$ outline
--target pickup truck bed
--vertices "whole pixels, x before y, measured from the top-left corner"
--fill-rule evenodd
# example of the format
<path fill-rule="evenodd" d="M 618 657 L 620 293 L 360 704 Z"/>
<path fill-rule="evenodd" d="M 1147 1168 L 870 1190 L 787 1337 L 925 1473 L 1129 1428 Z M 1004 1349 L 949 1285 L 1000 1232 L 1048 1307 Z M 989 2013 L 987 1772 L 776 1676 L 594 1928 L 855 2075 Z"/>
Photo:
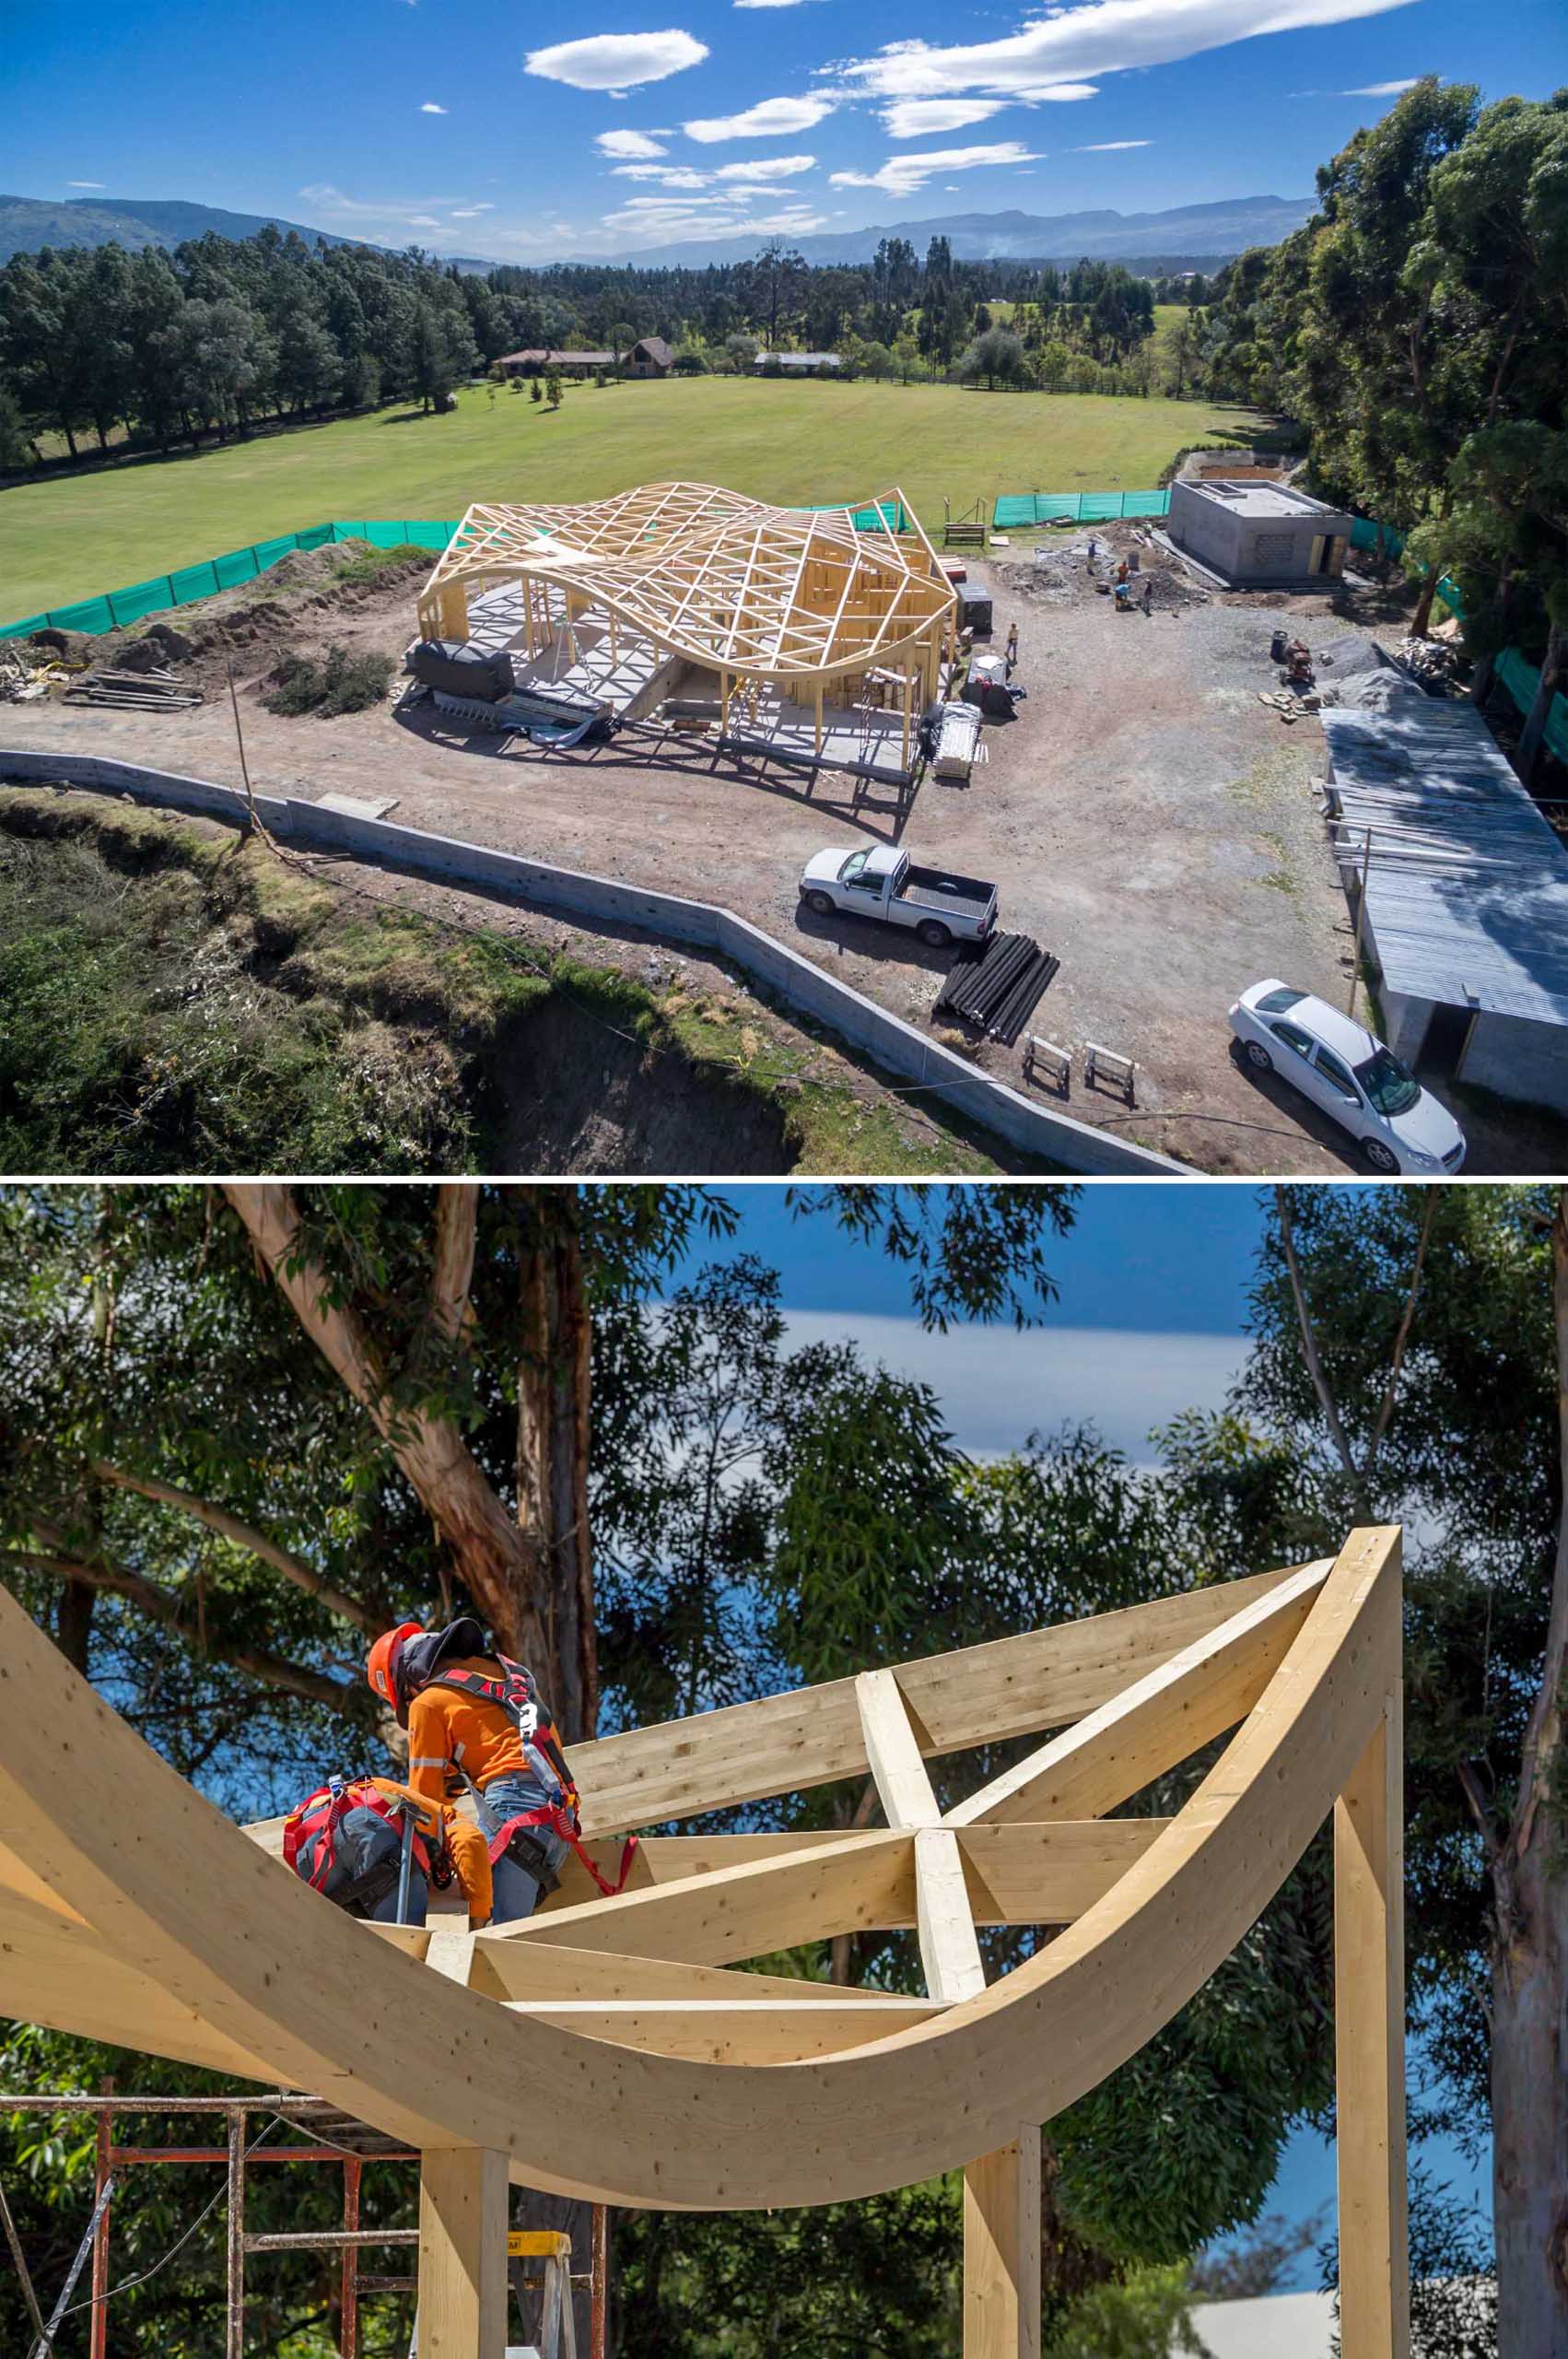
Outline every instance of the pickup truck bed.
<path fill-rule="evenodd" d="M 996 887 L 988 882 L 911 863 L 895 897 L 905 903 L 931 908 L 934 913 L 981 921 L 989 908 Z"/>

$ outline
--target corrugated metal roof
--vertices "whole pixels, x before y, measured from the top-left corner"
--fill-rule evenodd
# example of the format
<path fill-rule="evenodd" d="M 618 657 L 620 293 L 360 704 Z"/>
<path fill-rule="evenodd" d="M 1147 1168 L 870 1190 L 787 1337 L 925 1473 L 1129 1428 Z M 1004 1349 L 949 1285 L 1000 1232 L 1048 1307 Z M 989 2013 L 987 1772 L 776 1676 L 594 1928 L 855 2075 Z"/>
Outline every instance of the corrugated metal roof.
<path fill-rule="evenodd" d="M 1481 717 L 1468 701 L 1410 693 L 1387 710 L 1328 710 L 1321 716 L 1329 751 L 1330 817 L 1347 857 L 1358 859 L 1366 828 L 1373 830 L 1366 920 L 1386 981 L 1393 992 L 1431 1002 L 1568 1027 L 1568 853 L 1513 771 Z"/>

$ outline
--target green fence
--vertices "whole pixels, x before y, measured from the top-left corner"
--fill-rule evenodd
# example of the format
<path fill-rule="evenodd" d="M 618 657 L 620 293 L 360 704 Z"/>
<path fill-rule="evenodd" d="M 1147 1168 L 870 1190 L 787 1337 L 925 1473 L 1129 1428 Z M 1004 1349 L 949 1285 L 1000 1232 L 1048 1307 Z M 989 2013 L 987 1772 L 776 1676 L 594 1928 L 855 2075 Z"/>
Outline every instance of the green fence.
<path fill-rule="evenodd" d="M 0 638 L 28 637 L 44 627 L 97 634 L 125 628 L 151 614 L 187 605 L 254 579 L 288 555 L 338 542 L 357 539 L 384 548 L 409 544 L 437 551 L 444 547 L 456 529 L 456 521 L 421 520 L 336 520 L 269 539 L 93 598 L 46 611 L 0 627 Z"/>
<path fill-rule="evenodd" d="M 1094 492 L 1076 494 L 1034 493 L 999 496 L 994 504 L 992 530 L 1025 528 L 1049 522 L 1098 523 L 1136 517 L 1163 516 L 1169 512 L 1170 491 L 1154 489 L 1122 492 Z"/>

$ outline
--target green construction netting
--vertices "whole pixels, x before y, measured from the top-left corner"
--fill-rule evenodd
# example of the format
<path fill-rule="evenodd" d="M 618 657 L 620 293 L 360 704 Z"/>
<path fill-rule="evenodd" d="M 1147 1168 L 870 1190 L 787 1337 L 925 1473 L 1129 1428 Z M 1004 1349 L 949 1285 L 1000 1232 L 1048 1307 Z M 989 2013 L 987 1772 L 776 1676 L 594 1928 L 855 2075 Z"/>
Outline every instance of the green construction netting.
<path fill-rule="evenodd" d="M 884 528 L 895 534 L 905 532 L 909 528 L 907 515 L 901 503 L 889 506 L 874 503 L 852 511 L 852 522 L 856 531 L 868 532 Z M 824 512 L 843 503 L 813 503 L 809 512 Z"/>
<path fill-rule="evenodd" d="M 1049 522 L 1105 522 L 1128 518 L 1166 515 L 1170 502 L 1170 491 L 1153 489 L 1069 494 L 1036 493 L 999 496 L 994 504 L 992 525 L 993 530 L 1019 529 Z"/>
<path fill-rule="evenodd" d="M 436 551 L 444 548 L 457 528 L 456 520 L 334 520 L 257 543 L 98 597 L 45 611 L 0 627 L 0 637 L 27 637 L 47 626 L 97 635 L 126 627 L 150 614 L 189 604 L 252 580 L 287 555 L 355 538 L 384 549 L 409 544 Z"/>
<path fill-rule="evenodd" d="M 1519 650 L 1510 647 L 1497 659 L 1494 675 L 1505 688 L 1521 715 L 1527 715 L 1539 687 L 1539 667 L 1529 663 Z M 1568 698 L 1560 693 L 1553 696 L 1545 730 L 1545 743 L 1558 758 L 1568 762 Z"/>

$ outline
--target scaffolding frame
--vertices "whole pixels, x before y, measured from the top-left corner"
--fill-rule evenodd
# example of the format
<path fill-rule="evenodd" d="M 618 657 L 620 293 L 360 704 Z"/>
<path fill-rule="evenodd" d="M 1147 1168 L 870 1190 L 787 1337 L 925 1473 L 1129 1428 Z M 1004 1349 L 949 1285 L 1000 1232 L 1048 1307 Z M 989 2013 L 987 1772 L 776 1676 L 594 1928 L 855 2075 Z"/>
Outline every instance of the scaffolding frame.
<path fill-rule="evenodd" d="M 119 2093 L 111 2080 L 96 2095 L 0 2095 L 0 2112 L 90 2114 L 96 2122 L 94 2223 L 92 2232 L 89 2359 L 109 2359 L 109 2254 L 113 2178 L 132 2166 L 222 2165 L 227 2173 L 225 2359 L 243 2359 L 248 2257 L 292 2251 L 335 2251 L 340 2254 L 338 2359 L 360 2359 L 360 2298 L 366 2294 L 418 2294 L 417 2276 L 364 2272 L 359 2257 L 368 2250 L 418 2247 L 419 2228 L 362 2228 L 359 2207 L 367 2162 L 420 2163 L 418 2151 L 398 2145 L 321 2099 L 283 2091 L 250 2096 L 175 2097 Z M 339 2165 L 343 2172 L 342 2228 L 255 2235 L 245 2224 L 250 2167 L 257 2164 L 298 2163 Z M 222 2118 L 226 2133 L 223 2145 L 120 2145 L 114 2134 L 116 2116 Z M 570 2281 L 591 2292 L 591 2359 L 604 2359 L 607 2314 L 607 2208 L 594 2205 L 590 2270 Z M 251 2146 L 248 2120 L 259 2113 L 298 2123 L 310 2140 L 273 2147 Z"/>

